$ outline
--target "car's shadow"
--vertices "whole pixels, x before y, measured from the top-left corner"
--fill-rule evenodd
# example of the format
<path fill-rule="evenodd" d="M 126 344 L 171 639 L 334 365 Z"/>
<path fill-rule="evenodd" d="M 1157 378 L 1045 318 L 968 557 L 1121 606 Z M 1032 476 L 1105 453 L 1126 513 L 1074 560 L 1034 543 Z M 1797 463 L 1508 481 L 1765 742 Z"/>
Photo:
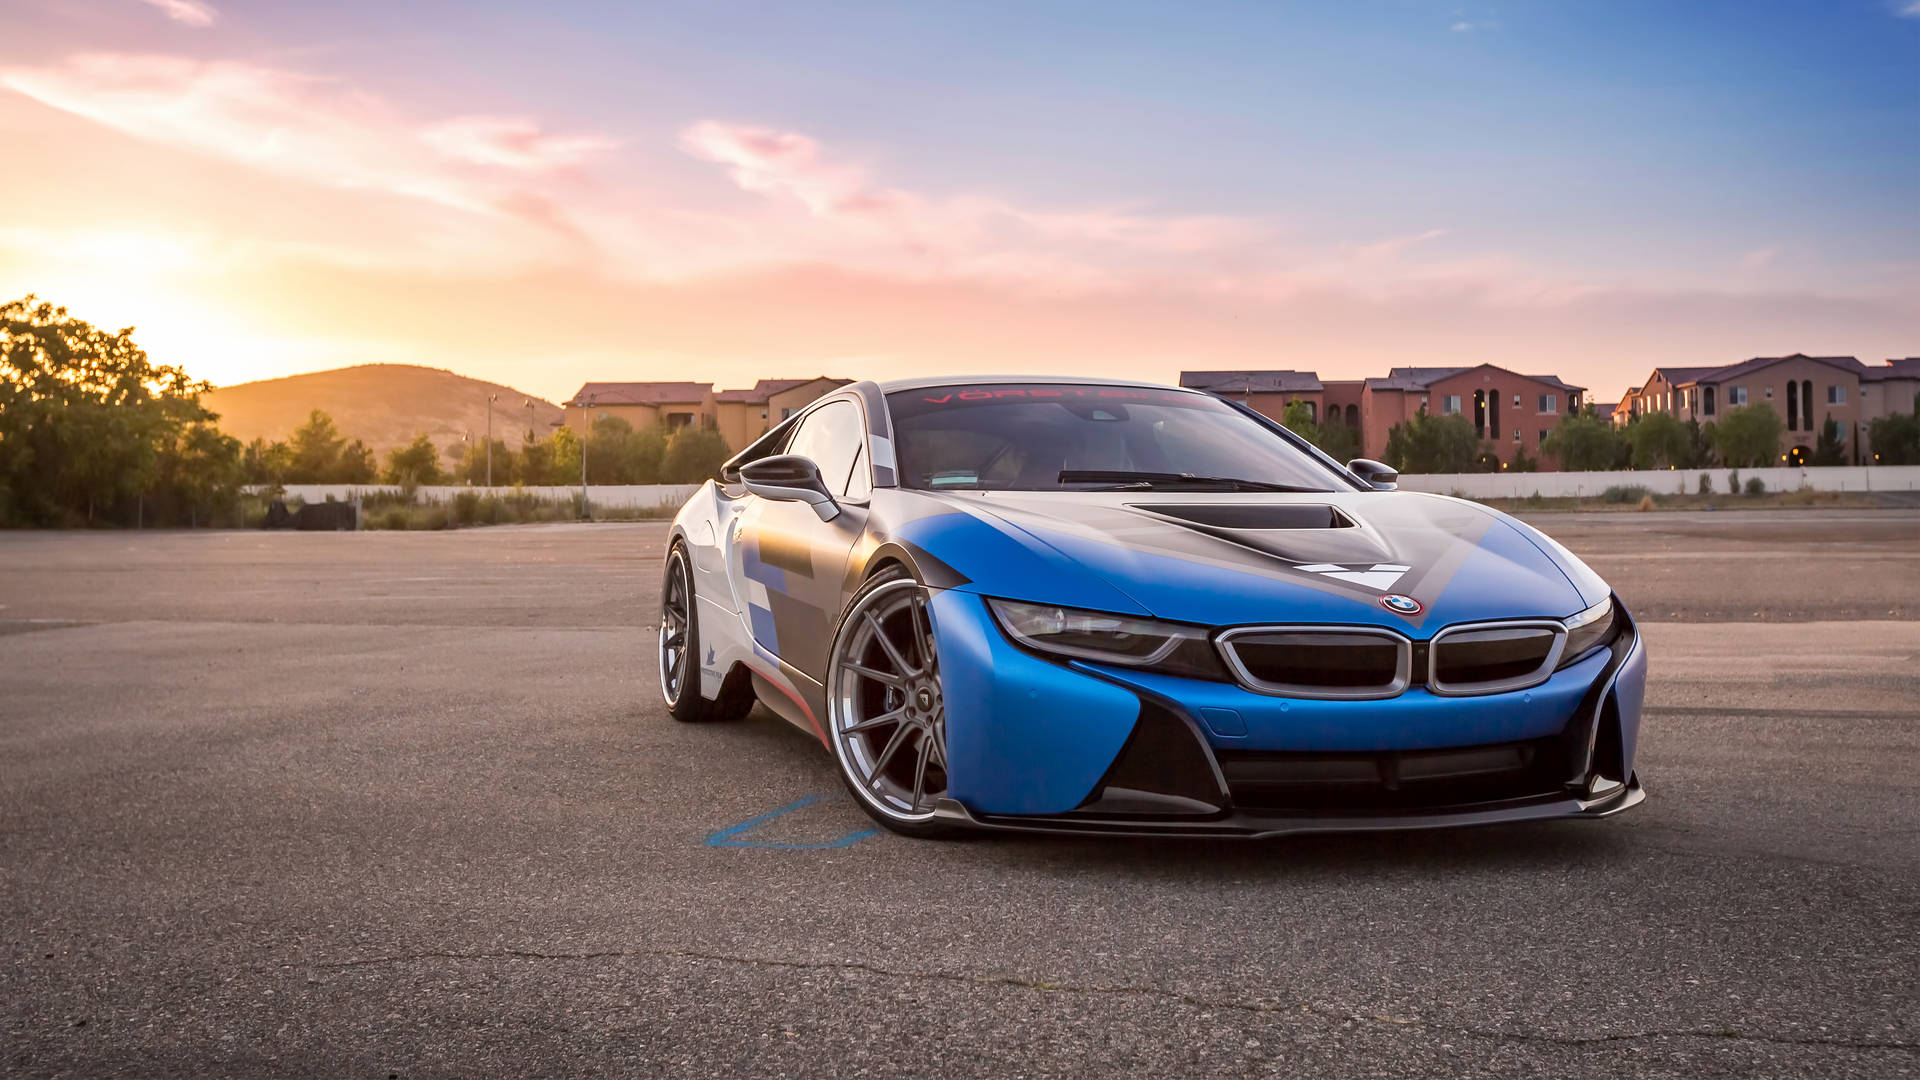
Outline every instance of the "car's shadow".
<path fill-rule="evenodd" d="M 1322 874 L 1352 880 L 1356 875 L 1426 873 L 1451 875 L 1576 865 L 1591 869 L 1636 859 L 1645 853 L 1624 818 L 1607 821 L 1556 821 L 1427 830 L 1291 835 L 1258 840 L 1149 837 L 1102 837 L 991 831 L 966 834 L 954 841 L 923 845 L 943 858 L 1027 873 L 1122 875 L 1143 882 L 1192 880 L 1193 875 L 1303 879 Z M 726 726 L 732 750 L 752 761 L 770 759 L 796 769 L 819 772 L 822 788 L 844 798 L 832 762 L 813 737 L 758 706 L 744 722 Z M 890 844 L 921 843 L 885 835 L 876 840 Z M 859 814 L 848 796 L 848 811 Z"/>

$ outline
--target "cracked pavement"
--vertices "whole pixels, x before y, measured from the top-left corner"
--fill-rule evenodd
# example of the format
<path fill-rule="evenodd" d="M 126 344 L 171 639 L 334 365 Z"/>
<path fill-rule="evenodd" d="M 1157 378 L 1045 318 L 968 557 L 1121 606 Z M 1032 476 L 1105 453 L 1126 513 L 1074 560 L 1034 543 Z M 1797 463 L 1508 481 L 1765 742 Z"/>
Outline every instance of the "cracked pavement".
<path fill-rule="evenodd" d="M 1646 622 L 1655 664 L 1641 762 L 1650 802 L 1609 822 L 1246 843 L 988 837 L 940 845 L 880 835 L 837 848 L 708 847 L 710 834 L 816 794 L 822 798 L 743 834 L 745 840 L 809 844 L 866 829 L 817 745 L 764 712 L 725 727 L 676 726 L 656 704 L 649 634 L 664 529 L 656 524 L 499 528 L 444 534 L 0 533 L 0 1069 L 11 1075 L 965 1075 L 1450 1076 L 1454 1075 L 1893 1076 L 1920 1074 L 1920 694 L 1918 514 L 1536 516 L 1610 578 Z"/>

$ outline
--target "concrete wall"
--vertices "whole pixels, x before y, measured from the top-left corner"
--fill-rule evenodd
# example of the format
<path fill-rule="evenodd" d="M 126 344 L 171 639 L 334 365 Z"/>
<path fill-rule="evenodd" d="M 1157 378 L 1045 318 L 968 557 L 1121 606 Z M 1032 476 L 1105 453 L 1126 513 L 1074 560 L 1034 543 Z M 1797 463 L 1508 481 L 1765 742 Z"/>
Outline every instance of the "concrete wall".
<path fill-rule="evenodd" d="M 610 507 L 654 507 L 664 505 L 678 506 L 696 491 L 700 485 L 595 485 L 588 488 L 590 501 L 596 505 Z M 445 502 L 461 492 L 471 492 L 484 497 L 490 493 L 505 497 L 517 494 L 526 494 L 548 499 L 563 500 L 578 496 L 580 487 L 424 486 L 417 489 L 417 500 L 423 503 Z M 343 501 L 350 500 L 357 495 L 378 492 L 397 492 L 402 490 L 396 485 L 295 484 L 285 486 L 286 495 L 308 503 L 323 502 L 329 497 Z"/>
<path fill-rule="evenodd" d="M 1524 498 L 1537 493 L 1545 497 L 1596 496 L 1609 487 L 1637 485 L 1659 494 L 1695 494 L 1700 475 L 1708 475 L 1715 493 L 1727 494 L 1727 468 L 1703 470 L 1646 470 L 1640 471 L 1440 474 L 1403 474 L 1399 480 L 1402 489 L 1481 498 Z M 1828 491 L 1920 491 L 1920 466 L 1881 466 L 1877 467 L 1782 467 L 1738 470 L 1742 488 L 1751 477 L 1759 477 L 1770 491 L 1811 490 Z"/>

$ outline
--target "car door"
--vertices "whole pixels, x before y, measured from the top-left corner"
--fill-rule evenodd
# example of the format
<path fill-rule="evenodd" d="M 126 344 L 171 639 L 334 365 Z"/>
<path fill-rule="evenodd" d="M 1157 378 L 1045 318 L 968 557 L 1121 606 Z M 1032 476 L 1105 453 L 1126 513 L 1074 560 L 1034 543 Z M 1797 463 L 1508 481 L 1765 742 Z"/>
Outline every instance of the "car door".
<path fill-rule="evenodd" d="M 768 500 L 750 494 L 735 527 L 728 565 L 754 641 L 812 680 L 822 682 L 835 623 L 844 601 L 846 568 L 851 551 L 865 527 L 871 485 L 866 446 L 866 421 L 860 403 L 848 396 L 824 402 L 801 417 L 782 452 L 806 457 L 814 462 L 842 511 L 826 522 L 805 502 Z"/>

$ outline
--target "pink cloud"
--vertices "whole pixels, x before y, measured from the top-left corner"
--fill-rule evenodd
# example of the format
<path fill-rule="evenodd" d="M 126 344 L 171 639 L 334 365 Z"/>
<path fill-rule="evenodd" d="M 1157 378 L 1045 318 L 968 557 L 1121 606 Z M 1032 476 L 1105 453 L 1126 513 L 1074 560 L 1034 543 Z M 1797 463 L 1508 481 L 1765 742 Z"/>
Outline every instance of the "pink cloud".
<path fill-rule="evenodd" d="M 527 172 L 547 172 L 575 168 L 617 147 L 616 141 L 599 135 L 554 135 L 543 132 L 534 122 L 520 118 L 485 116 L 467 116 L 431 125 L 421 132 L 423 140 L 451 158 L 482 165 L 496 166 Z"/>
<path fill-rule="evenodd" d="M 206 61 L 166 55 L 80 54 L 54 66 L 0 68 L 0 85 L 130 136 L 322 185 L 411 197 L 474 213 L 493 214 L 518 191 L 516 175 L 568 169 L 614 145 L 599 135 L 553 135 L 524 120 L 483 117 L 458 118 L 420 127 L 385 102 L 332 79 L 237 61 Z"/>
<path fill-rule="evenodd" d="M 194 28 L 205 28 L 211 26 L 218 18 L 218 12 L 211 6 L 199 0 L 142 0 L 142 2 L 159 10 L 172 20 Z"/>

